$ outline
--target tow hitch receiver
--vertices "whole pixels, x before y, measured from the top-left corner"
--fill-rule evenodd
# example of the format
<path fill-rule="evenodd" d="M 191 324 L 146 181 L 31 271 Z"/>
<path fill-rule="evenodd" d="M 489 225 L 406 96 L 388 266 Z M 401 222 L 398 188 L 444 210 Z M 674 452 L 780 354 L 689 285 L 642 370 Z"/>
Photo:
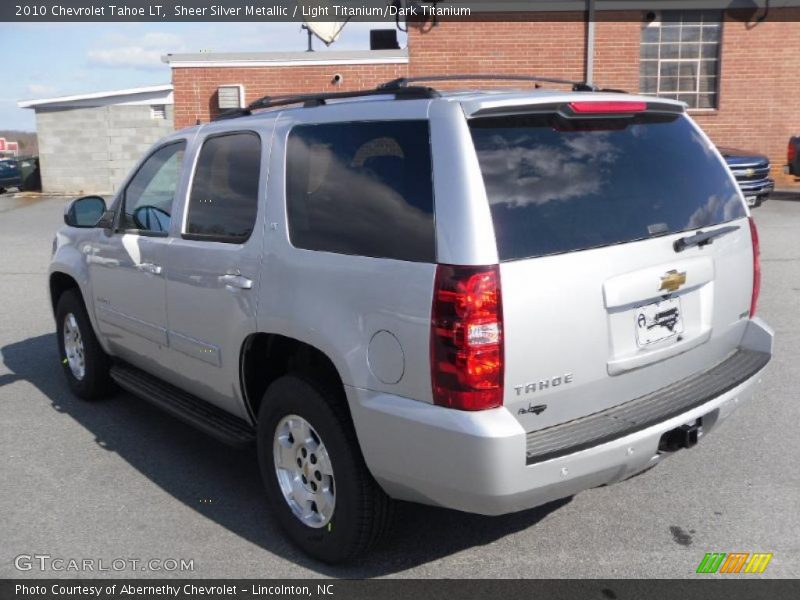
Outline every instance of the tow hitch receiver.
<path fill-rule="evenodd" d="M 702 419 L 697 419 L 694 423 L 678 427 L 663 434 L 659 443 L 659 451 L 664 452 L 673 452 L 685 448 L 691 448 L 697 444 L 699 436 L 702 431 Z"/>

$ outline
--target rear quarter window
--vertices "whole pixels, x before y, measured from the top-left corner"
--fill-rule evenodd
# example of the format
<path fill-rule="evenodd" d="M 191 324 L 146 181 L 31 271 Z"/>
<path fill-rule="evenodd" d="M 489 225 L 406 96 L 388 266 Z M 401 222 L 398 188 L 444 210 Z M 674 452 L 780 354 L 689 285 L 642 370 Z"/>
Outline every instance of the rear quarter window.
<path fill-rule="evenodd" d="M 522 115 L 471 119 L 470 127 L 489 201 L 500 260 L 504 261 L 568 252 L 627 242 L 714 225 L 745 216 L 743 203 L 721 160 L 685 116 L 644 114 L 632 118 L 597 120 L 564 119 L 555 114 Z"/>
<path fill-rule="evenodd" d="M 295 126 L 289 134 L 287 146 L 287 212 L 291 244 L 298 248 L 346 254 L 420 262 L 435 262 L 435 243 L 429 127 L 427 121 L 385 121 L 303 125 Z"/>

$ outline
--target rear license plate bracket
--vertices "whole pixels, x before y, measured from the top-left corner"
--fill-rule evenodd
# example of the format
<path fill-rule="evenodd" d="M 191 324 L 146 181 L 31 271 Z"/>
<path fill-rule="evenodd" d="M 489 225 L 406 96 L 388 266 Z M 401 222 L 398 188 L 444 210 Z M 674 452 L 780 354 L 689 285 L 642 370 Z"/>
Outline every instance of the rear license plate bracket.
<path fill-rule="evenodd" d="M 641 348 L 679 335 L 683 332 L 683 324 L 680 298 L 666 298 L 637 308 L 634 313 L 634 321 L 637 343 Z"/>

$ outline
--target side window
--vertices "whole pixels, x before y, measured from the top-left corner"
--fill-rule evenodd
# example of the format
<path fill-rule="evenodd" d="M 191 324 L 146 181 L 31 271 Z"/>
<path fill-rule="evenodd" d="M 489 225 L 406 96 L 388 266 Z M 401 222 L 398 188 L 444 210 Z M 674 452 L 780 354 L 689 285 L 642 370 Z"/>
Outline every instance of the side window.
<path fill-rule="evenodd" d="M 164 146 L 155 152 L 144 162 L 126 188 L 123 197 L 123 208 L 120 225 L 122 229 L 161 234 L 166 234 L 169 229 L 173 202 L 180 178 L 186 142 L 179 142 Z"/>
<path fill-rule="evenodd" d="M 189 201 L 188 213 L 184 238 L 236 243 L 242 243 L 249 238 L 255 225 L 257 212 L 261 155 L 261 141 L 257 134 L 250 132 L 242 132 L 211 137 L 204 142 L 198 158 Z"/>
<path fill-rule="evenodd" d="M 296 248 L 420 262 L 435 262 L 435 238 L 433 212 L 432 173 L 428 122 L 424 121 L 389 121 L 385 122 L 358 122 L 296 126 L 290 132 L 287 148 L 287 214 L 291 242 Z"/>

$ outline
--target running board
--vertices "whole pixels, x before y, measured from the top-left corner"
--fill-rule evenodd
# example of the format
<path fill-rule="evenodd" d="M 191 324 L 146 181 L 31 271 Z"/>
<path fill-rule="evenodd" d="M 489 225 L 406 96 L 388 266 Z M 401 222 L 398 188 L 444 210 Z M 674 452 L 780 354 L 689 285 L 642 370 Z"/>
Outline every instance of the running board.
<path fill-rule="evenodd" d="M 255 441 L 255 429 L 246 422 L 201 399 L 136 368 L 126 364 L 116 364 L 111 367 L 110 376 L 123 389 L 155 405 L 176 417 L 228 445 L 240 447 L 248 445 Z"/>

